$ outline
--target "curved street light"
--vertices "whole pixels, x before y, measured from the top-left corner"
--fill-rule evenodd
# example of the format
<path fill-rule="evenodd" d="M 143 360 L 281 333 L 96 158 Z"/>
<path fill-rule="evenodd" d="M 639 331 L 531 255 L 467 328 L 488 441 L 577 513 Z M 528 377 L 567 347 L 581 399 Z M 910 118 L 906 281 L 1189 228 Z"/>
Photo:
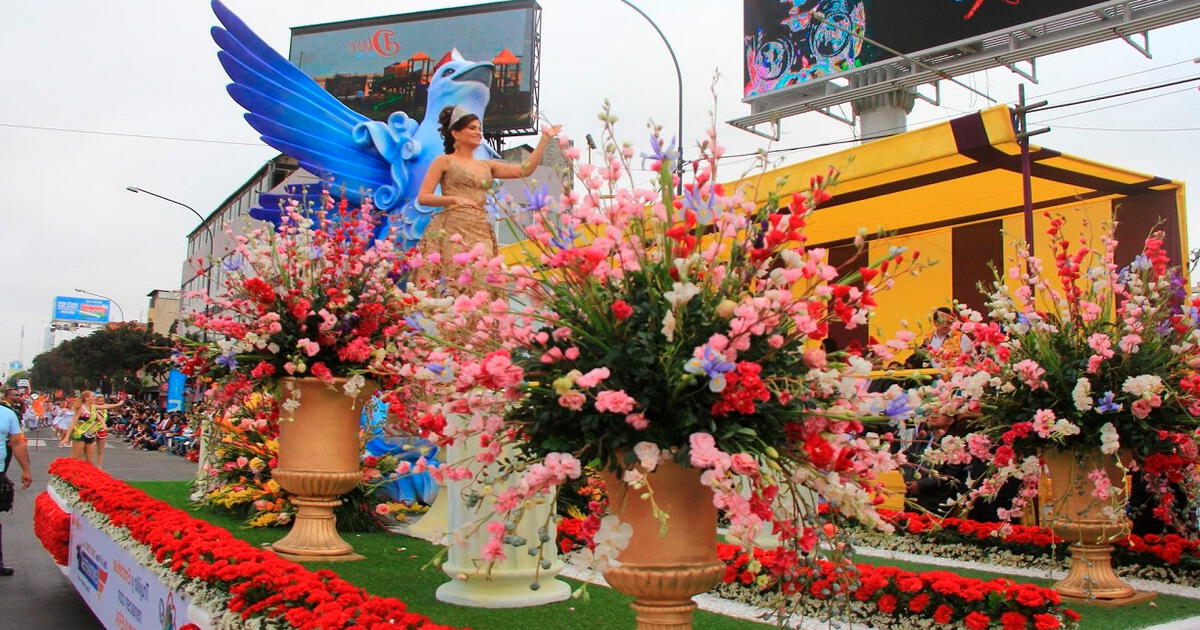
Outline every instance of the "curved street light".
<path fill-rule="evenodd" d="M 106 296 L 76 288 L 75 291 L 76 292 L 96 297 L 107 300 L 117 307 L 119 314 L 120 312 L 121 321 L 124 322 L 125 318 L 122 307 L 114 300 Z"/>
<path fill-rule="evenodd" d="M 676 54 L 665 35 L 656 23 L 643 11 L 629 0 L 620 0 L 644 18 L 654 29 L 667 48 L 674 66 L 677 82 L 678 145 L 677 149 L 679 153 L 676 163 L 676 171 L 678 179 L 677 186 L 677 193 L 682 195 L 683 175 L 683 88 L 680 66 Z"/>
<path fill-rule="evenodd" d="M 208 262 L 209 268 L 206 273 L 206 294 L 211 297 L 212 295 L 212 278 L 211 267 L 213 263 L 215 239 L 211 226 L 206 224 L 204 217 L 192 207 L 186 204 L 171 198 L 134 186 L 127 186 L 126 190 L 133 193 L 144 193 L 183 207 L 189 210 L 201 221 L 201 225 L 208 234 L 209 247 Z"/>

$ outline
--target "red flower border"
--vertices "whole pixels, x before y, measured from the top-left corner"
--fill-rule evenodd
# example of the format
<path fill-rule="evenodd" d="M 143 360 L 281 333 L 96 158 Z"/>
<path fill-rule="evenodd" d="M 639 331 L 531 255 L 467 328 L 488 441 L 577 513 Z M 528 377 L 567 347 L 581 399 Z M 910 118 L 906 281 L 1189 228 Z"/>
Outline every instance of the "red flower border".
<path fill-rule="evenodd" d="M 933 542 L 966 543 L 981 546 L 1002 546 L 1033 555 L 1047 555 L 1053 545 L 1065 543 L 1049 529 L 1035 526 L 1010 525 L 1008 533 L 1002 536 L 994 534 L 1006 524 L 982 522 L 950 517 L 942 519 L 927 514 L 879 509 L 879 513 L 886 521 L 896 526 L 898 533 L 931 538 Z M 1118 553 L 1118 562 L 1124 554 L 1127 560 L 1141 564 L 1156 564 L 1161 561 L 1174 566 L 1187 558 L 1200 558 L 1200 540 L 1191 540 L 1174 534 L 1142 536 L 1131 534 L 1114 542 Z"/>
<path fill-rule="evenodd" d="M 44 491 L 35 498 L 33 517 L 33 529 L 36 536 L 58 565 L 67 567 L 69 560 L 70 514 L 63 510 L 48 492 Z"/>
<path fill-rule="evenodd" d="M 904 619 L 925 618 L 945 627 L 964 627 L 974 630 L 1001 628 L 1005 630 L 1048 630 L 1076 628 L 1080 615 L 1074 611 L 1063 607 L 1058 593 L 1049 588 L 998 578 L 987 581 L 959 576 L 949 571 L 910 572 L 895 567 L 858 564 L 851 570 L 839 570 L 828 562 L 821 562 L 821 576 L 808 576 L 801 582 L 781 583 L 778 577 L 795 565 L 796 559 L 792 551 L 755 549 L 748 553 L 739 545 L 718 544 L 718 557 L 726 563 L 725 584 L 738 584 L 762 591 L 781 589 L 786 593 L 803 593 L 819 601 L 834 600 L 839 592 L 848 592 L 854 601 L 874 603 L 875 614 Z M 759 587 L 757 580 L 763 575 L 767 576 L 767 584 Z"/>
<path fill-rule="evenodd" d="M 124 483 L 83 461 L 64 458 L 51 463 L 49 472 L 74 488 L 81 499 L 106 516 L 113 526 L 125 528 L 134 540 L 148 547 L 161 566 L 190 579 L 199 580 L 229 593 L 228 609 L 246 619 L 255 617 L 283 620 L 298 630 L 337 630 L 342 629 L 373 630 L 402 628 L 408 630 L 454 630 L 449 626 L 434 624 L 426 617 L 408 611 L 405 603 L 395 598 L 373 596 L 327 570 L 314 572 L 236 538 L 227 531 L 197 519 Z"/>

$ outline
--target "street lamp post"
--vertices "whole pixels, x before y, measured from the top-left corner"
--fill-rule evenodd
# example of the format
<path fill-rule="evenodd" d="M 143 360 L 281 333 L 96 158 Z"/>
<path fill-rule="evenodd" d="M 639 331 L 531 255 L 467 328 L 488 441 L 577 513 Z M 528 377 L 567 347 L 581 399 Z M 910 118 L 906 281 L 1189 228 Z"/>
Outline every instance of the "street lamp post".
<path fill-rule="evenodd" d="M 76 287 L 75 292 L 76 292 L 96 297 L 107 300 L 117 307 L 119 314 L 120 312 L 121 321 L 124 322 L 125 318 L 123 310 L 119 304 L 111 298 L 98 294 L 83 290 Z"/>
<path fill-rule="evenodd" d="M 676 161 L 676 171 L 678 179 L 677 188 L 677 193 L 682 195 L 683 175 L 683 89 L 681 71 L 675 52 L 664 34 L 656 23 L 644 12 L 629 0 L 620 0 L 639 14 L 653 27 L 667 48 L 674 66 L 677 80 L 678 150 L 678 157 Z"/>
<path fill-rule="evenodd" d="M 179 201 L 155 193 L 135 186 L 127 186 L 125 189 L 133 193 L 144 193 L 175 204 L 184 207 L 193 213 L 198 218 L 208 234 L 209 245 L 208 266 L 209 267 L 206 271 L 206 294 L 210 299 L 212 296 L 212 267 L 214 255 L 215 236 L 212 231 L 211 226 L 206 224 L 203 216 L 192 207 Z M 205 311 L 207 311 L 207 302 Z"/>

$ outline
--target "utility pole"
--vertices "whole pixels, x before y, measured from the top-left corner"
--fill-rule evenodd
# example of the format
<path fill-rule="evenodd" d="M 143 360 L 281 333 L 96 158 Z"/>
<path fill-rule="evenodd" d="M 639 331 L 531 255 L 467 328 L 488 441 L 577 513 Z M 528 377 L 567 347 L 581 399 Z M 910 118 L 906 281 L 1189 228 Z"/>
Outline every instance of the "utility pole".
<path fill-rule="evenodd" d="M 1031 131 L 1028 128 L 1027 113 L 1046 106 L 1048 102 L 1044 100 L 1031 104 L 1026 102 L 1025 86 L 1022 82 L 1019 86 L 1018 97 L 1018 105 L 1013 110 L 1016 135 L 1021 151 L 1022 179 L 1024 211 L 1024 233 L 1026 247 L 1030 256 L 1033 256 L 1034 238 L 1033 204 L 1032 197 L 1032 162 L 1029 150 L 1029 140 L 1031 136 L 1049 132 L 1050 128 L 1046 127 Z"/>

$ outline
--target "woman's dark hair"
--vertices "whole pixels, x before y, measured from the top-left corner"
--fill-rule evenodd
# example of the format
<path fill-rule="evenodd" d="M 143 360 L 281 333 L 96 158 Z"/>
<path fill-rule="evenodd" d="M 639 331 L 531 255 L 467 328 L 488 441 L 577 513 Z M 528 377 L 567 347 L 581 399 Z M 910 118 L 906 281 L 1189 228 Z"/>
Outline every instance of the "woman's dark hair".
<path fill-rule="evenodd" d="M 454 107 L 450 106 L 443 109 L 440 113 L 438 119 L 440 125 L 439 130 L 443 138 L 445 155 L 454 153 L 454 139 L 450 131 L 460 131 L 473 121 L 479 120 L 479 117 L 473 114 L 468 114 L 462 117 L 451 126 L 450 121 L 453 114 Z"/>

